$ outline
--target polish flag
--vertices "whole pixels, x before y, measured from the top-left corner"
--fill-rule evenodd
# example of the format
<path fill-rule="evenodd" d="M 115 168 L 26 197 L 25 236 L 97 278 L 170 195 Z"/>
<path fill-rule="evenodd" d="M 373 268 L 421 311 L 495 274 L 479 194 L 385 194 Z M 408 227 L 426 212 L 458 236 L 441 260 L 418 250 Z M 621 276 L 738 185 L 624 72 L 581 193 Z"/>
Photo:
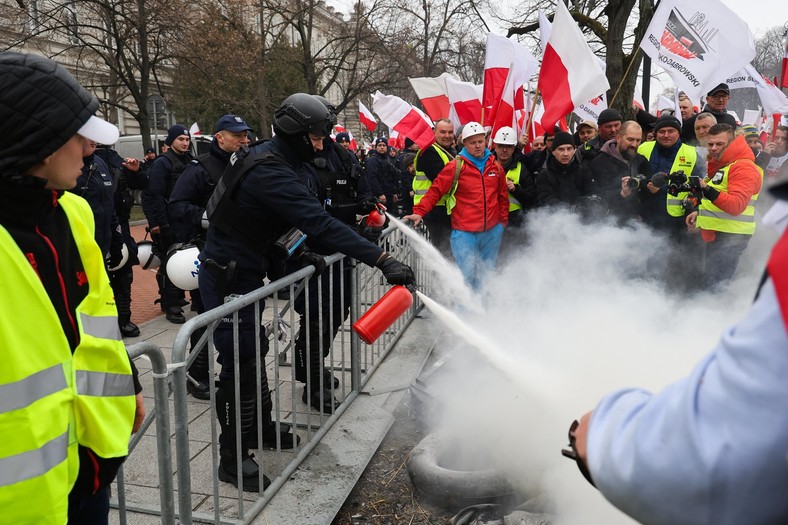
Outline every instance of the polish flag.
<path fill-rule="evenodd" d="M 564 4 L 557 2 L 553 29 L 547 44 L 538 83 L 545 104 L 545 112 L 541 123 L 544 129 L 552 130 L 556 122 L 578 105 L 592 99 L 608 90 L 610 86 L 605 75 L 598 66 L 597 59 L 588 46 L 583 35 Z"/>
<path fill-rule="evenodd" d="M 405 147 L 404 141 L 404 137 L 397 131 L 389 127 L 389 133 L 388 146 L 401 150 Z"/>
<path fill-rule="evenodd" d="M 201 131 L 196 121 L 191 126 L 189 130 L 189 132 L 191 136 L 197 136 L 201 135 Z"/>
<path fill-rule="evenodd" d="M 510 70 L 503 88 L 501 97 L 495 106 L 494 117 L 495 121 L 492 121 L 492 132 L 491 137 L 494 137 L 497 131 L 502 127 L 511 127 L 517 130 L 517 123 L 515 113 L 514 101 L 515 97 L 515 90 L 513 84 L 513 71 Z"/>
<path fill-rule="evenodd" d="M 485 124 L 492 125 L 496 120 L 495 114 L 502 98 L 508 76 L 511 69 L 515 109 L 524 109 L 524 103 L 522 92 L 523 87 L 537 70 L 539 66 L 538 61 L 531 54 L 525 46 L 509 39 L 489 32 L 487 36 L 482 104 L 485 109 Z"/>
<path fill-rule="evenodd" d="M 457 80 L 453 78 L 447 78 L 445 82 L 450 105 L 450 113 L 449 117 L 455 126 L 455 129 L 470 122 L 480 122 L 482 105 L 481 101 L 482 97 L 482 86 Z"/>
<path fill-rule="evenodd" d="M 784 56 L 782 62 L 782 66 L 780 80 L 781 78 L 780 87 L 783 88 L 788 88 L 788 39 L 785 40 Z"/>
<path fill-rule="evenodd" d="M 369 132 L 374 132 L 377 126 L 377 122 L 375 118 L 368 108 L 359 100 L 359 118 L 362 124 Z"/>
<path fill-rule="evenodd" d="M 446 92 L 445 81 L 445 77 L 451 77 L 450 73 L 445 73 L 435 78 L 428 77 L 408 78 L 409 81 L 426 112 L 433 122 L 442 118 L 448 118 L 449 114 L 449 100 Z"/>
<path fill-rule="evenodd" d="M 404 137 L 408 137 L 423 149 L 429 146 L 434 140 L 434 133 L 431 127 L 414 107 L 400 98 L 392 95 L 384 95 L 378 90 L 373 96 L 373 109 L 385 124 Z"/>

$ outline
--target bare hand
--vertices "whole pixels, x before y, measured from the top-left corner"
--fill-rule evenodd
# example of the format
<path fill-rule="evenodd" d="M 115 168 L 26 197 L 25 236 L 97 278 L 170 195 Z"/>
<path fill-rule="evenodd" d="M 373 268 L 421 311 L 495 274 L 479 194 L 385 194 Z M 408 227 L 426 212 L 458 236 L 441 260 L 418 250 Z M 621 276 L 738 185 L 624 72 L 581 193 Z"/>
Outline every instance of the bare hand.
<path fill-rule="evenodd" d="M 698 212 L 696 211 L 686 215 L 685 222 L 689 231 L 691 232 L 697 229 L 697 220 Z"/>
<path fill-rule="evenodd" d="M 649 181 L 646 187 L 650 193 L 655 194 L 659 192 L 660 188 L 656 186 L 652 183 Z"/>
<path fill-rule="evenodd" d="M 776 143 L 772 141 L 770 141 L 766 143 L 766 144 L 763 151 L 771 155 L 774 153 L 776 147 Z"/>
<path fill-rule="evenodd" d="M 422 220 L 422 216 L 416 213 L 412 213 L 414 214 L 408 215 L 403 217 L 403 220 L 413 222 L 414 227 L 419 225 Z"/>
<path fill-rule="evenodd" d="M 130 171 L 135 172 L 139 171 L 140 167 L 140 163 L 138 159 L 132 158 L 128 158 L 121 164 L 125 167 Z"/>
<path fill-rule="evenodd" d="M 380 195 L 378 198 L 379 202 L 383 204 L 386 204 L 387 202 L 386 196 L 384 195 Z"/>
<path fill-rule="evenodd" d="M 621 178 L 621 190 L 620 194 L 622 198 L 626 198 L 630 196 L 632 194 L 632 190 L 628 187 L 628 181 L 629 181 L 631 177 L 627 176 Z"/>
<path fill-rule="evenodd" d="M 140 428 L 146 415 L 146 411 L 144 403 L 144 399 L 141 391 L 135 397 L 136 409 L 134 421 L 132 429 L 132 433 L 136 433 Z"/>
<path fill-rule="evenodd" d="M 153 227 L 149 230 L 151 234 L 159 234 L 161 230 L 160 226 L 155 226 L 157 227 Z"/>
<path fill-rule="evenodd" d="M 575 432 L 575 447 L 577 451 L 578 458 L 587 466 L 588 465 L 587 458 L 587 453 L 588 431 L 591 414 L 591 412 L 584 414 L 579 421 L 579 425 Z"/>
<path fill-rule="evenodd" d="M 515 187 L 516 187 L 514 183 L 514 182 L 507 178 L 506 180 L 507 190 L 511 192 L 512 191 L 514 191 Z"/>

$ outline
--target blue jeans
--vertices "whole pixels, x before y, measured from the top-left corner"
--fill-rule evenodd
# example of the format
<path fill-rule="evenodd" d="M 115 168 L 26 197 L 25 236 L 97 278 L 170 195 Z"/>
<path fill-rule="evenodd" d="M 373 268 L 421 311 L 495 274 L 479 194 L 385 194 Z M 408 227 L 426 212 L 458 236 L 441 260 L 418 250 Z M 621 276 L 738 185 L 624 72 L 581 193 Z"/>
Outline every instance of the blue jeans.
<path fill-rule="evenodd" d="M 499 224 L 489 230 L 482 232 L 469 232 L 458 230 L 452 230 L 450 241 L 453 256 L 463 275 L 467 285 L 475 290 L 479 290 L 483 284 L 488 274 L 494 270 L 496 264 L 504 229 L 503 225 Z"/>

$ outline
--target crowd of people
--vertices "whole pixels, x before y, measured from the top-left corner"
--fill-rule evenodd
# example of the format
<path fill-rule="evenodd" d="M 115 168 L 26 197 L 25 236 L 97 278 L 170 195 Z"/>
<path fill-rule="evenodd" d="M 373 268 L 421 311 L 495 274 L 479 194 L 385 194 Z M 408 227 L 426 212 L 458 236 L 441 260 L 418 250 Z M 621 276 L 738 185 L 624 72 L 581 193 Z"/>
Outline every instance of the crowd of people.
<path fill-rule="evenodd" d="M 522 242 L 521 232 L 534 208 L 567 208 L 589 220 L 647 224 L 673 242 L 679 267 L 698 270 L 704 288 L 725 286 L 755 230 L 757 205 L 765 177 L 780 182 L 788 170 L 788 128 L 780 126 L 765 144 L 755 129 L 738 125 L 725 110 L 731 93 L 725 83 L 713 88 L 698 114 L 681 98 L 679 115 L 638 113 L 637 120 L 625 120 L 615 108 L 602 111 L 597 121 L 580 122 L 574 134 L 556 129 L 530 142 L 506 126 L 492 136 L 479 121 L 459 126 L 445 118 L 434 123 L 435 141 L 423 150 L 409 140 L 400 152 L 379 137 L 370 152 L 352 152 L 347 132 L 330 138 L 338 117 L 335 106 L 323 97 L 298 92 L 286 98 L 273 115 L 274 138 L 252 142 L 254 131 L 239 114 L 219 117 L 208 153 L 192 158 L 188 128 L 177 124 L 168 129 L 165 152 L 146 151 L 143 161 L 121 158 L 111 149 L 119 130 L 94 116 L 99 104 L 63 67 L 45 58 L 3 51 L 0 109 L 4 117 L 0 151 L 0 241 L 4 305 L 0 331 L 6 364 L 0 378 L 0 427 L 7 438 L 1 447 L 0 506 L 13 523 L 35 523 L 44 511 L 51 523 L 107 523 L 109 486 L 145 413 L 136 372 L 121 339 L 141 333 L 131 321 L 132 266 L 140 261 L 128 224 L 137 189 L 161 265 L 157 276 L 161 306 L 168 322 L 183 323 L 186 296 L 165 271 L 167 260 L 187 246 L 197 246 L 201 268 L 190 302 L 198 313 L 222 306 L 228 296 L 245 294 L 304 265 L 325 278 L 308 280 L 310 302 L 296 296 L 293 309 L 302 317 L 294 349 L 294 379 L 304 384 L 302 402 L 329 415 L 340 405 L 331 392 L 339 382 L 323 364 L 332 340 L 350 312 L 349 266 L 325 264 L 324 256 L 338 251 L 379 270 L 390 285 L 414 285 L 414 272 L 376 243 L 384 228 L 358 218 L 388 210 L 417 225 L 423 222 L 434 245 L 453 256 L 469 286 L 480 291 L 495 268 L 501 246 Z M 776 523 L 788 516 L 783 497 L 788 473 L 784 460 L 787 425 L 775 415 L 785 394 L 785 336 L 787 244 L 779 242 L 752 312 L 688 379 L 658 395 L 630 391 L 611 395 L 570 429 L 571 455 L 608 498 L 634 516 L 649 513 L 660 523 L 688 522 L 675 509 L 700 517 L 690 522 L 736 523 L 737 516 L 759 516 L 758 523 Z M 240 309 L 238 323 L 223 318 L 213 333 L 220 369 L 215 398 L 220 427 L 218 479 L 254 492 L 269 484 L 249 450 L 259 448 L 292 449 L 300 440 L 290 427 L 274 420 L 266 370 L 255 365 L 269 350 L 252 305 Z M 189 368 L 188 391 L 197 398 L 209 399 L 208 352 L 205 348 Z M 690 504 L 661 508 L 639 480 L 681 500 L 695 497 Z M 740 436 L 743 453 L 732 452 L 727 434 Z M 742 471 L 749 484 L 741 490 Z"/>

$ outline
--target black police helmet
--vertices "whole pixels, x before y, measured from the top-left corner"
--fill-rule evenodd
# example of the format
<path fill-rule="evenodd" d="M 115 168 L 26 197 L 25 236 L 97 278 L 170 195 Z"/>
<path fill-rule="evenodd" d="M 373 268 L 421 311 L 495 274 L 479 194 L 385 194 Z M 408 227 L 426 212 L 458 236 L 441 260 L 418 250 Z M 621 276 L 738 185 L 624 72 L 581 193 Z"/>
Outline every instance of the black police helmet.
<path fill-rule="evenodd" d="M 337 114 L 336 107 L 329 100 L 322 96 L 318 95 L 313 95 L 316 99 L 320 101 L 328 110 L 330 114 L 331 122 L 333 128 L 337 123 Z"/>
<path fill-rule="evenodd" d="M 273 125 L 276 133 L 286 135 L 298 135 L 310 133 L 324 137 L 329 135 L 332 128 L 330 112 L 323 103 L 313 96 L 305 93 L 296 93 L 286 98 L 275 112 Z"/>

